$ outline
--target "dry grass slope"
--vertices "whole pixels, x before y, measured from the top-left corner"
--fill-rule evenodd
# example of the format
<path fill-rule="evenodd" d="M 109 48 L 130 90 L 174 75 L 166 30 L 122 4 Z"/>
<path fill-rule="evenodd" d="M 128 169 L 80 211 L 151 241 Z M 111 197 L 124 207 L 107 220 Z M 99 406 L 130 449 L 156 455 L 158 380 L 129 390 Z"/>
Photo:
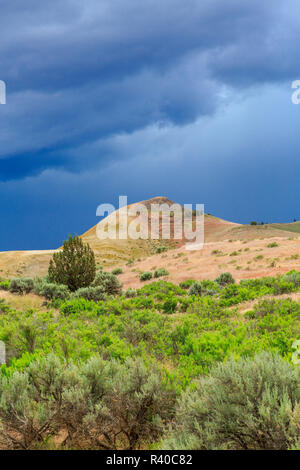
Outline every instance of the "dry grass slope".
<path fill-rule="evenodd" d="M 300 229 L 300 223 L 288 224 L 273 224 L 261 226 L 242 225 L 231 222 L 209 215 L 205 215 L 205 245 L 203 250 L 191 252 L 186 251 L 184 247 L 184 236 L 179 240 L 152 240 L 112 239 L 100 240 L 97 236 L 97 226 L 93 227 L 82 235 L 83 240 L 89 244 L 95 253 L 97 261 L 107 269 L 117 266 L 123 267 L 124 273 L 120 278 L 125 287 L 140 285 L 139 276 L 141 272 L 163 267 L 170 271 L 169 279 L 175 282 L 191 278 L 200 279 L 207 278 L 212 279 L 218 276 L 220 272 L 229 271 L 238 279 L 268 275 L 275 275 L 293 269 L 300 269 L 300 261 L 298 257 L 300 246 L 300 240 L 296 232 Z M 50 258 L 55 250 L 25 251 L 0 252 L 0 278 L 10 278 L 16 276 L 32 277 L 46 274 Z M 172 205 L 173 201 L 163 197 L 158 197 L 142 202 L 148 208 L 153 204 L 163 204 Z M 117 212 L 101 222 L 101 228 L 109 224 L 119 226 L 121 213 Z M 158 247 L 163 245 L 169 249 L 166 253 L 156 254 Z M 171 235 L 177 229 L 171 216 Z M 269 243 L 274 241 L 279 245 L 272 248 L 266 247 Z M 137 203 L 128 207 L 136 209 Z M 150 221 L 145 221 L 149 228 Z"/>

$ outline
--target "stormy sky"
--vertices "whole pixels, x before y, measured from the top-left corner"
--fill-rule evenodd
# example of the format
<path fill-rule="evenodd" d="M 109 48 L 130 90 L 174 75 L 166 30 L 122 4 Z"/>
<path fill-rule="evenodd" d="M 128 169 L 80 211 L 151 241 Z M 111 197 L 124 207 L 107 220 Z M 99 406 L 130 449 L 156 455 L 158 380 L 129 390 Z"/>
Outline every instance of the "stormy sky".
<path fill-rule="evenodd" d="M 269 222 L 300 220 L 299 194 L 300 180 L 300 107 L 292 103 L 292 82 L 300 79 L 300 3 L 295 0 L 225 0 L 43 0 L 0 0 L 0 77 L 7 85 L 6 105 L 0 105 L 0 250 L 56 248 L 69 233 L 81 233 L 97 223 L 96 208 L 101 203 L 117 204 L 119 195 L 127 195 L 130 203 L 163 194 L 179 203 L 204 203 L 206 212 L 244 224 L 254 220 Z"/>

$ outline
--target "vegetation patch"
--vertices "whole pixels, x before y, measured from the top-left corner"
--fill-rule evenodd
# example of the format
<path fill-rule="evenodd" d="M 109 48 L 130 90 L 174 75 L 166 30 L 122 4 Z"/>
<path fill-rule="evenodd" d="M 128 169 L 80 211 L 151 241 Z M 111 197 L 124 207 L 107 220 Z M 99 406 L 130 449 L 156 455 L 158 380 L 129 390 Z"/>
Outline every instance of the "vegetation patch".
<path fill-rule="evenodd" d="M 152 272 L 148 271 L 149 272 L 143 272 L 140 276 L 140 280 L 143 281 L 151 280 L 153 276 Z"/>
<path fill-rule="evenodd" d="M 155 270 L 154 274 L 154 278 L 156 278 L 164 276 L 168 276 L 169 274 L 169 272 L 164 268 L 160 268 L 156 270 Z"/>
<path fill-rule="evenodd" d="M 81 449 L 124 450 L 161 448 L 168 449 L 285 449 L 299 448 L 300 431 L 299 412 L 300 407 L 299 366 L 294 363 L 295 341 L 300 340 L 300 302 L 275 296 L 300 291 L 300 272 L 293 270 L 281 276 L 242 280 L 238 284 L 230 272 L 224 272 L 214 281 L 189 279 L 177 285 L 159 278 L 136 289 L 128 289 L 124 292 L 116 275 L 100 269 L 90 285 L 71 291 L 66 284 L 52 283 L 48 278 L 1 280 L 0 289 L 12 291 L 19 300 L 25 299 L 28 292 L 36 293 L 47 300 L 47 309 L 30 308 L 19 311 L 0 300 L 0 340 L 6 345 L 6 364 L 0 365 L 0 446 L 13 449 L 42 449 L 57 446 L 62 449 Z M 239 313 L 238 304 L 258 299 L 252 309 L 243 314 Z M 152 280 L 153 272 L 141 273 L 142 280 Z M 58 440 L 63 432 L 64 440 Z"/>

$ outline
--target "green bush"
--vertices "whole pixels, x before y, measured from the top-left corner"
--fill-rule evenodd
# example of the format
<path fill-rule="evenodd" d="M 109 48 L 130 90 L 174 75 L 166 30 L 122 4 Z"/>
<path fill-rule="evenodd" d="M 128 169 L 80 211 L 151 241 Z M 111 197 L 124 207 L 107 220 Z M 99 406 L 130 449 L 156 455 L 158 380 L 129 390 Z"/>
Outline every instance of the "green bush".
<path fill-rule="evenodd" d="M 252 318 L 250 319 L 257 318 L 264 318 L 265 316 L 272 315 L 274 314 L 277 306 L 276 301 L 272 299 L 273 300 L 263 300 L 259 301 L 255 306 L 254 304 L 253 310 L 247 311 L 245 315 L 246 318 Z"/>
<path fill-rule="evenodd" d="M 40 295 L 42 295 L 42 293 L 41 293 L 44 286 L 49 283 L 49 279 L 48 276 L 42 277 L 37 276 L 37 277 L 34 278 L 34 286 L 33 290 L 35 294 Z"/>
<path fill-rule="evenodd" d="M 33 279 L 29 278 L 15 278 L 10 281 L 10 283 L 9 288 L 10 292 L 19 294 L 20 295 L 27 294 L 33 291 L 34 287 L 34 283 Z"/>
<path fill-rule="evenodd" d="M 136 289 L 130 288 L 128 288 L 125 292 L 124 294 L 126 298 L 132 298 L 137 296 L 137 292 Z"/>
<path fill-rule="evenodd" d="M 286 293 L 293 292 L 291 291 L 295 290 L 295 286 L 293 282 L 287 282 L 289 281 L 282 279 L 278 279 L 280 280 L 276 280 L 273 285 L 273 291 L 275 295 L 280 295 Z"/>
<path fill-rule="evenodd" d="M 169 272 L 164 268 L 160 268 L 156 270 L 155 270 L 154 274 L 154 278 L 156 278 L 164 276 L 168 276 L 169 274 Z"/>
<path fill-rule="evenodd" d="M 294 270 L 290 271 L 283 276 L 283 280 L 289 283 L 293 283 L 293 284 L 296 288 L 300 287 L 300 272 L 298 272 Z"/>
<path fill-rule="evenodd" d="M 223 273 L 217 278 L 216 278 L 215 282 L 217 282 L 220 286 L 224 286 L 230 284 L 234 284 L 235 282 L 235 281 L 231 273 L 227 272 L 224 273 Z"/>
<path fill-rule="evenodd" d="M 191 286 L 188 291 L 188 295 L 192 295 L 201 296 L 202 294 L 202 286 L 200 282 L 194 282 Z"/>
<path fill-rule="evenodd" d="M 186 293 L 183 289 L 176 285 L 170 282 L 163 280 L 158 280 L 160 281 L 155 281 L 144 286 L 138 290 L 139 296 L 149 296 L 153 295 L 155 298 L 160 299 L 164 297 L 164 296 L 168 296 L 172 294 L 181 296 L 182 295 L 186 295 Z"/>
<path fill-rule="evenodd" d="M 168 299 L 163 303 L 162 310 L 164 313 L 169 314 L 175 313 L 177 306 L 177 299 L 175 298 L 171 298 L 171 297 Z"/>
<path fill-rule="evenodd" d="M 179 283 L 179 286 L 180 288 L 188 290 L 191 286 L 191 285 L 195 283 L 196 281 L 192 279 L 188 279 L 190 280 L 183 281 Z"/>
<path fill-rule="evenodd" d="M 207 291 L 213 291 L 216 293 L 220 293 L 220 289 L 221 291 L 219 284 L 214 281 L 206 280 L 202 280 L 204 281 L 201 281 L 202 288 L 206 295 L 207 293 Z"/>
<path fill-rule="evenodd" d="M 42 280 L 39 279 L 35 281 L 34 292 L 41 296 L 45 297 L 48 300 L 56 299 L 65 300 L 70 297 L 70 292 L 67 286 L 62 284 L 61 285 L 53 283 L 46 282 L 46 281 L 42 279 Z"/>
<path fill-rule="evenodd" d="M 74 298 L 83 298 L 92 301 L 96 302 L 100 301 L 105 300 L 106 296 L 106 292 L 104 288 L 105 287 L 101 285 L 96 287 L 91 287 L 81 288 L 76 291 L 73 295 Z"/>
<path fill-rule="evenodd" d="M 93 252 L 88 244 L 84 244 L 81 238 L 77 236 L 73 237 L 70 234 L 68 240 L 64 241 L 62 250 L 53 254 L 53 257 L 50 261 L 48 272 L 49 280 L 52 283 L 63 284 L 68 286 L 69 290 L 73 292 L 82 287 L 88 287 L 93 281 L 95 279 L 96 271 L 95 257 Z"/>
<path fill-rule="evenodd" d="M 31 364 L 23 373 L 15 372 L 9 377 L 0 376 L 0 398 L 1 440 L 6 443 L 6 447 L 14 449 L 33 449 L 40 448 L 51 438 L 57 437 L 62 430 L 66 433 L 64 445 L 76 448 L 114 450 L 118 448 L 131 450 L 140 448 L 144 442 L 155 442 L 162 434 L 164 421 L 172 417 L 175 395 L 173 390 L 157 369 L 146 367 L 141 359 L 127 359 L 123 365 L 114 361 L 106 361 L 98 357 L 91 358 L 87 363 L 80 366 L 62 361 L 52 354 Z"/>
<path fill-rule="evenodd" d="M 103 271 L 99 271 L 101 272 L 98 272 L 92 284 L 92 287 L 100 287 L 102 288 L 104 293 L 108 295 L 120 295 L 122 291 L 122 285 L 118 279 L 114 274 L 107 272 Z"/>
<path fill-rule="evenodd" d="M 213 368 L 209 376 L 201 378 L 194 387 L 183 393 L 178 403 L 175 421 L 170 436 L 165 439 L 163 449 L 190 450 L 208 449 L 277 450 L 286 450 L 299 442 L 300 432 L 300 369 L 291 365 L 277 355 L 273 355 L 269 353 L 263 353 L 255 356 L 253 360 L 247 359 L 231 360 Z"/>
<path fill-rule="evenodd" d="M 140 276 L 140 280 L 143 281 L 149 280 L 153 278 L 151 277 L 153 277 L 152 272 L 143 272 Z"/>
<path fill-rule="evenodd" d="M 269 248 L 278 247 L 279 246 L 277 242 L 273 242 L 271 243 L 270 243 L 266 246 Z"/>
<path fill-rule="evenodd" d="M 28 372 L 21 373 L 16 371 L 9 379 L 0 375 L 0 417 L 2 426 L 0 431 L 1 437 L 7 448 L 27 450 L 44 441 L 48 433 L 50 435 L 58 430 L 59 420 L 55 421 L 55 416 L 58 410 L 57 404 L 53 399 L 56 391 L 57 396 L 62 396 L 65 383 L 59 380 L 62 375 L 62 367 L 58 359 L 43 364 L 39 371 L 40 377 L 30 377 Z M 47 384 L 43 384 L 42 380 L 45 376 L 49 382 Z"/>
<path fill-rule="evenodd" d="M 162 253 L 168 250 L 169 249 L 165 246 L 160 246 L 156 248 L 155 252 L 158 254 Z"/>
<path fill-rule="evenodd" d="M 94 408 L 89 421 L 90 432 L 95 436 L 103 435 L 103 440 L 99 447 L 112 449 L 116 448 L 116 437 L 122 440 L 124 448 L 130 450 L 139 449 L 143 442 L 155 442 L 162 433 L 164 420 L 172 418 L 175 394 L 172 388 L 163 378 L 159 371 L 145 366 L 141 359 L 127 359 L 124 365 L 118 369 L 113 382 L 113 392 L 105 396 L 103 405 Z"/>
<path fill-rule="evenodd" d="M 62 315 L 66 317 L 71 316 L 77 316 L 81 314 L 87 315 L 90 311 L 91 312 L 98 314 L 96 307 L 97 307 L 94 301 L 88 300 L 82 297 L 77 297 L 73 295 L 71 299 L 66 301 L 60 305 L 59 310 Z M 83 327 L 81 330 L 83 336 Z"/>
<path fill-rule="evenodd" d="M 6 290 L 9 290 L 10 285 L 10 281 L 8 280 L 4 280 L 0 281 L 0 289 L 8 291 Z"/>
<path fill-rule="evenodd" d="M 205 295 L 212 296 L 214 296 L 218 294 L 218 291 L 214 289 L 209 289 L 205 290 Z"/>
<path fill-rule="evenodd" d="M 118 268 L 115 268 L 110 272 L 114 275 L 119 275 L 123 273 L 123 270 L 121 268 L 117 267 Z"/>

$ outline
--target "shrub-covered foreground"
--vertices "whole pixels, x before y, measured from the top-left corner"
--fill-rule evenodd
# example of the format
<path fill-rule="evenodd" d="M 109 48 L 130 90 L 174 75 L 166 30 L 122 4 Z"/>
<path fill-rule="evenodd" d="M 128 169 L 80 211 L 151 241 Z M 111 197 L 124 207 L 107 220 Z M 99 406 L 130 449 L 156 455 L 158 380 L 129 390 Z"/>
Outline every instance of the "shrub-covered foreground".
<path fill-rule="evenodd" d="M 253 360 L 243 359 L 236 361 L 232 359 L 228 362 L 214 367 L 208 377 L 203 377 L 195 383 L 195 387 L 184 392 L 178 401 L 175 418 L 170 435 L 163 444 L 167 449 L 238 449 L 249 450 L 253 449 L 286 450 L 300 445 L 300 369 L 293 366 L 282 360 L 279 356 L 265 353 L 255 356 Z"/>
<path fill-rule="evenodd" d="M 124 295 L 114 274 L 100 273 L 91 287 L 70 294 L 57 284 L 45 286 L 45 280 L 34 281 L 34 292 L 46 293 L 51 300 L 48 311 L 18 312 L 0 301 L 0 339 L 6 343 L 7 364 L 0 367 L 0 421 L 1 447 L 22 448 L 41 448 L 48 447 L 105 449 L 169 448 L 188 449 L 286 449 L 299 447 L 300 391 L 299 366 L 292 364 L 293 342 L 300 338 L 300 303 L 287 298 L 276 300 L 276 295 L 299 290 L 299 273 L 291 272 L 284 276 L 242 281 L 238 285 L 226 275 L 215 281 L 186 281 L 179 286 L 165 281 L 152 282 L 139 289 L 126 291 Z M 238 303 L 258 298 L 252 309 L 241 314 Z M 19 282 L 24 293 L 33 287 L 31 281 Z M 272 299 L 258 300 L 264 295 L 274 295 Z M 18 289 L 18 282 L 13 281 L 13 289 Z M 3 289 L 11 288 L 3 281 Z"/>
<path fill-rule="evenodd" d="M 154 440 L 162 433 L 164 420 L 172 418 L 175 394 L 168 381 L 164 380 L 160 372 L 146 367 L 141 359 L 128 359 L 122 364 L 116 361 L 106 361 L 99 357 L 92 358 L 86 364 L 80 365 L 61 362 L 55 355 L 50 355 L 42 360 L 34 362 L 23 372 L 15 372 L 9 377 L 2 376 L 0 380 L 0 416 L 3 427 L 0 432 L 4 445 L 15 448 L 27 449 L 42 443 L 50 437 L 57 436 L 63 429 L 64 433 L 63 444 L 78 448 L 82 447 L 106 449 L 115 449 L 119 447 L 127 449 L 137 449 L 145 441 Z"/>

